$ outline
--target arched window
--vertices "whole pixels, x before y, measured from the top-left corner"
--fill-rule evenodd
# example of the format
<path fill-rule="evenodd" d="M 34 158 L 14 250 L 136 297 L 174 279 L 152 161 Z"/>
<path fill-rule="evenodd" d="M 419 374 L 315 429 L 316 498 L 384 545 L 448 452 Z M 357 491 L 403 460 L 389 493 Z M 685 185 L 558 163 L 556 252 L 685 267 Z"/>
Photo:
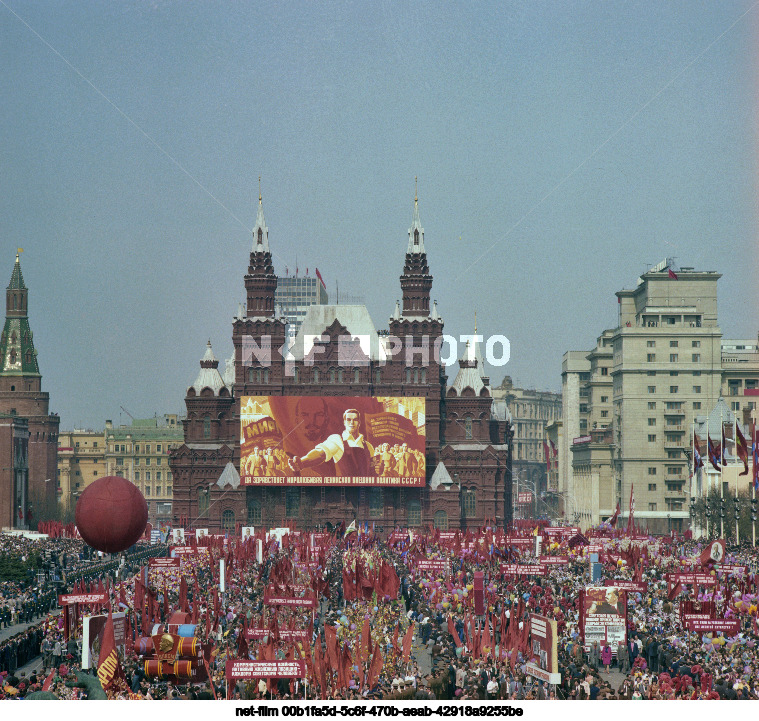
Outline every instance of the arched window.
<path fill-rule="evenodd" d="M 301 492 L 301 488 L 288 488 L 286 492 L 286 518 L 294 518 L 298 516 L 300 510 Z"/>
<path fill-rule="evenodd" d="M 330 370 L 330 383 L 333 384 L 335 383 L 335 369 L 333 368 L 331 369 Z"/>
<path fill-rule="evenodd" d="M 419 233 L 418 229 L 415 229 L 414 232 L 414 244 L 417 245 L 419 244 Z"/>
<path fill-rule="evenodd" d="M 410 368 L 406 368 L 406 374 L 405 372 L 406 379 L 406 383 L 409 384 L 411 383 L 411 370 Z"/>
<path fill-rule="evenodd" d="M 269 371 L 270 370 L 266 369 L 263 372 L 263 383 L 268 385 L 269 381 Z"/>
<path fill-rule="evenodd" d="M 208 488 L 204 488 L 199 490 L 198 497 L 198 517 L 205 517 L 208 515 L 209 505 L 209 499 L 210 493 Z"/>
<path fill-rule="evenodd" d="M 375 371 L 375 384 L 381 384 L 382 380 L 382 376 L 380 368 Z"/>
<path fill-rule="evenodd" d="M 353 380 L 354 384 L 356 384 L 360 383 L 360 370 L 356 367 L 353 374 L 354 376 Z"/>
<path fill-rule="evenodd" d="M 447 531 L 449 527 L 447 511 L 443 510 L 437 510 L 434 515 L 434 528 L 439 529 L 437 530 Z"/>
<path fill-rule="evenodd" d="M 414 383 L 417 384 L 419 383 L 419 369 L 414 368 Z"/>
<path fill-rule="evenodd" d="M 255 373 L 255 369 L 251 368 L 248 368 L 248 382 L 252 383 L 253 381 L 254 383 Z"/>
<path fill-rule="evenodd" d="M 467 490 L 462 490 L 462 501 L 465 518 L 472 518 L 476 517 L 476 491 L 472 488 Z"/>
<path fill-rule="evenodd" d="M 263 238 L 263 233 L 261 228 L 259 228 L 258 231 L 258 244 L 262 244 Z"/>
<path fill-rule="evenodd" d="M 341 367 L 338 370 L 338 383 L 343 383 L 344 381 L 344 371 Z"/>
<path fill-rule="evenodd" d="M 408 502 L 407 507 L 407 523 L 408 527 L 417 527 L 421 526 L 421 505 L 419 501 L 413 500 Z"/>
<path fill-rule="evenodd" d="M 421 374 L 421 382 L 422 384 L 426 384 L 427 383 L 426 376 L 427 376 L 426 369 L 422 369 Z"/>
<path fill-rule="evenodd" d="M 211 420 L 209 416 L 205 416 L 203 420 L 203 437 L 208 440 L 211 436 Z"/>
<path fill-rule="evenodd" d="M 293 377 L 294 383 L 298 383 L 299 381 L 299 368 L 295 367 L 293 373 Z"/>
<path fill-rule="evenodd" d="M 473 435 L 472 418 L 468 417 L 464 419 L 465 431 L 465 439 L 473 439 Z"/>
<path fill-rule="evenodd" d="M 260 368 L 256 370 L 256 382 L 261 385 L 262 379 L 262 371 Z"/>
<path fill-rule="evenodd" d="M 382 487 L 373 487 L 369 489 L 369 518 L 382 518 L 384 514 L 384 492 Z"/>
<path fill-rule="evenodd" d="M 235 515 L 233 510 L 229 509 L 223 511 L 222 516 L 222 528 L 227 531 L 234 531 L 235 527 Z"/>
<path fill-rule="evenodd" d="M 314 384 L 318 384 L 320 376 L 318 368 L 314 368 L 313 373 L 313 380 Z"/>
<path fill-rule="evenodd" d="M 258 526 L 262 524 L 262 511 L 260 502 L 256 500 L 249 500 L 247 508 L 247 520 L 249 525 Z"/>

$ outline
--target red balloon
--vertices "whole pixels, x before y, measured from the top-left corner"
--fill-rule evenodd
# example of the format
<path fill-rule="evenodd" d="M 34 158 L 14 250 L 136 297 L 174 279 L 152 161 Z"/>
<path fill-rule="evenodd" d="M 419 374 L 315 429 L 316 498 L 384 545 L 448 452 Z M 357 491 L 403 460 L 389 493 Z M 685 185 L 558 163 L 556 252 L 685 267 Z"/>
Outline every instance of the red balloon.
<path fill-rule="evenodd" d="M 137 542 L 143 534 L 147 523 L 148 515 L 147 503 L 138 488 L 126 479 L 116 476 L 101 477 L 86 488 L 77 502 L 75 513 L 76 525 L 84 541 L 94 549 L 108 553 L 116 553 L 127 549 Z"/>

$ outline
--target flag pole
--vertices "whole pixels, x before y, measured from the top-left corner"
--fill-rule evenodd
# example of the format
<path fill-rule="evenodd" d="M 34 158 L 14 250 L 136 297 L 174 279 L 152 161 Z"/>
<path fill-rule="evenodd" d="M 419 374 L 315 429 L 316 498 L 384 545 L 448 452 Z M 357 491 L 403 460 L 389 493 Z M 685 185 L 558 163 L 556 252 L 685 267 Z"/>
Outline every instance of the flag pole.
<path fill-rule="evenodd" d="M 734 510 L 735 514 L 736 545 L 740 544 L 739 534 L 738 499 L 738 480 L 736 475 L 735 504 Z M 733 433 L 734 447 L 734 456 L 737 457 L 737 415 L 734 414 L 734 429 Z M 736 473 L 737 475 L 737 468 Z"/>
<path fill-rule="evenodd" d="M 720 451 L 719 468 L 720 500 L 721 498 L 720 511 L 720 538 L 724 538 L 724 487 L 722 479 L 723 471 L 723 462 L 725 455 L 725 450 L 726 440 L 724 437 L 724 429 L 722 408 L 720 408 L 720 439 L 721 447 Z"/>

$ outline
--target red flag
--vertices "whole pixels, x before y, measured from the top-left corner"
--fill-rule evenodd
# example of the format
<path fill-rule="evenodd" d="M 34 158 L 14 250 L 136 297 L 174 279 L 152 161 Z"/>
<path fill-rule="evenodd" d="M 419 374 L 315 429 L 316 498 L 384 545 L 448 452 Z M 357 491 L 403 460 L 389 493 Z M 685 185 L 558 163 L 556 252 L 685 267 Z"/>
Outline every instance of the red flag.
<path fill-rule="evenodd" d="M 321 284 L 326 291 L 326 285 L 317 267 L 316 270 L 316 275 Z"/>
<path fill-rule="evenodd" d="M 744 471 L 738 475 L 748 475 L 748 447 L 747 442 L 740 428 L 736 423 L 736 447 L 737 455 L 744 465 Z"/>
<path fill-rule="evenodd" d="M 708 566 L 712 564 L 721 563 L 725 556 L 725 549 L 726 545 L 724 539 L 718 539 L 706 546 L 699 559 L 702 566 Z"/>
<path fill-rule="evenodd" d="M 682 584 L 678 581 L 671 589 L 668 594 L 668 600 L 673 601 L 679 596 L 682 590 Z"/>
<path fill-rule="evenodd" d="M 402 644 L 402 657 L 405 663 L 409 660 L 411 650 L 412 638 L 413 640 L 414 623 L 412 622 L 409 626 L 405 635 L 404 636 Z"/>
<path fill-rule="evenodd" d="M 113 620 L 112 614 L 110 612 L 104 630 L 98 662 L 97 676 L 104 691 L 113 690 L 124 691 L 129 688 L 116 650 Z"/>
<path fill-rule="evenodd" d="M 57 669 L 54 668 L 46 678 L 43 684 L 42 691 L 49 691 L 51 686 Z"/>
<path fill-rule="evenodd" d="M 678 277 L 676 273 L 670 268 L 668 268 L 668 275 L 669 279 L 678 280 Z"/>
<path fill-rule="evenodd" d="M 708 452 L 709 460 L 713 467 L 718 473 L 721 472 L 721 466 L 722 450 L 720 445 L 714 443 L 710 437 L 708 437 Z"/>
<path fill-rule="evenodd" d="M 453 617 L 449 615 L 448 620 L 448 630 L 452 637 L 456 646 L 457 647 L 461 647 L 462 643 L 460 639 L 453 620 Z"/>
<path fill-rule="evenodd" d="M 546 441 L 544 439 L 543 443 L 544 455 L 546 463 L 547 471 L 550 472 L 550 454 L 548 445 Z"/>
<path fill-rule="evenodd" d="M 379 679 L 383 664 L 383 659 L 380 651 L 379 644 L 376 644 L 369 670 L 368 683 L 368 688 L 371 690 L 376 684 Z"/>
<path fill-rule="evenodd" d="M 617 523 L 618 518 L 621 511 L 620 504 L 618 500 L 615 511 L 613 515 L 609 520 L 609 522 L 612 528 L 615 528 Z"/>
<path fill-rule="evenodd" d="M 339 666 L 339 653 L 336 629 L 335 627 L 324 625 L 326 646 L 327 653 L 332 669 L 338 670 Z"/>
<path fill-rule="evenodd" d="M 629 512 L 627 530 L 627 535 L 631 535 L 633 531 L 634 527 L 634 512 L 635 508 L 634 495 L 634 485 L 635 484 L 631 485 L 631 489 L 629 507 Z"/>

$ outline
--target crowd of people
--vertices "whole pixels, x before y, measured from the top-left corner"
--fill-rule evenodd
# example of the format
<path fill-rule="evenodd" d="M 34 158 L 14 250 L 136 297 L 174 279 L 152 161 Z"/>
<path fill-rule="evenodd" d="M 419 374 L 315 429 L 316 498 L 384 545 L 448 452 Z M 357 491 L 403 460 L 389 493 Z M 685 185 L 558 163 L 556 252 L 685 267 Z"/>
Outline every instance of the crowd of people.
<path fill-rule="evenodd" d="M 637 583 L 642 590 L 626 592 L 626 629 L 625 640 L 584 643 L 581 594 L 591 584 L 587 547 L 556 539 L 544 544 L 543 554 L 562 559 L 536 575 L 503 575 L 504 561 L 531 562 L 490 529 L 451 538 L 438 533 L 396 534 L 391 544 L 370 534 L 326 534 L 312 546 L 308 534 L 293 534 L 293 541 L 263 543 L 263 562 L 256 562 L 255 540 L 213 537 L 195 552 L 181 555 L 181 567 L 142 569 L 149 557 L 166 555 L 167 547 L 140 545 L 129 556 L 88 561 L 81 541 L 70 539 L 21 540 L 0 535 L 0 549 L 28 557 L 33 553 L 61 560 L 65 578 L 57 592 L 77 590 L 90 583 L 105 583 L 109 602 L 82 610 L 91 613 L 124 610 L 129 618 L 127 643 L 120 659 L 127 687 L 108 692 L 112 697 L 130 699 L 214 698 L 457 699 L 759 699 L 757 550 L 747 545 L 730 549 L 721 563 L 747 570 L 728 573 L 700 564 L 701 543 L 672 537 L 664 539 L 593 538 L 602 547 L 603 579 Z M 10 620 L 31 625 L 0 641 L 0 697 L 18 699 L 43 689 L 62 699 L 88 697 L 81 670 L 81 619 L 68 640 L 53 589 L 38 584 L 36 576 L 28 581 L 0 582 L 0 609 L 10 609 Z M 145 646 L 139 643 L 159 623 L 163 633 L 176 610 L 184 610 L 202 649 L 192 677 L 148 673 Z M 532 675 L 527 664 L 535 659 L 526 635 L 534 612 L 556 620 L 559 684 L 549 684 Z M 226 680 L 227 659 L 305 660 L 308 678 Z M 736 619 L 740 632 L 730 636 L 686 630 L 679 609 L 687 599 L 714 606 L 719 618 Z M 673 589 L 665 574 L 693 569 L 716 577 L 716 584 Z M 312 606 L 277 606 L 263 601 L 272 588 L 285 595 L 314 598 Z M 473 586 L 476 572 L 483 572 L 484 614 L 475 615 Z M 226 559 L 226 593 L 219 593 L 219 559 Z M 397 579 L 397 593 L 387 594 L 387 574 Z M 40 657 L 38 674 L 23 666 Z"/>

